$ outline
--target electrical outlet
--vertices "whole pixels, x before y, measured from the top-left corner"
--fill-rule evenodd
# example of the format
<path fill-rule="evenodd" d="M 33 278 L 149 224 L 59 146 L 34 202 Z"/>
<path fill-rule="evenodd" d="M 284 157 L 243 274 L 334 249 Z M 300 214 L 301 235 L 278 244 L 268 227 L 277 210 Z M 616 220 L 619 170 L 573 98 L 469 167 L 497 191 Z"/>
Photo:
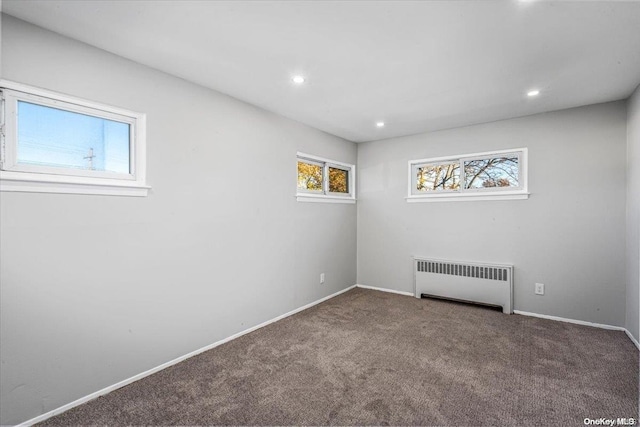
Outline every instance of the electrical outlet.
<path fill-rule="evenodd" d="M 321 273 L 320 276 L 320 284 L 324 284 L 325 280 L 325 273 Z"/>
<path fill-rule="evenodd" d="M 544 295 L 544 284 L 540 283 L 535 283 L 535 291 L 534 291 L 536 295 Z"/>

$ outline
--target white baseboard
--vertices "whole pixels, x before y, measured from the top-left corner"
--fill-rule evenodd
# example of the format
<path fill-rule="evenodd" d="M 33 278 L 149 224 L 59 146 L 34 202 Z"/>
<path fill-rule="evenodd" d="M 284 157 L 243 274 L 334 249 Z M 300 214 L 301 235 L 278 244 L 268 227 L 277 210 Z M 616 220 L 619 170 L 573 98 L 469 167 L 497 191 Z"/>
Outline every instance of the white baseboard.
<path fill-rule="evenodd" d="M 391 293 L 414 297 L 414 293 L 408 292 L 395 290 L 386 288 L 381 288 L 359 284 L 354 285 L 359 288 L 374 290 Z"/>
<path fill-rule="evenodd" d="M 358 285 L 352 285 L 352 286 L 288 312 L 260 324 L 237 333 L 228 337 L 179 357 L 136 375 L 83 397 L 43 414 L 23 422 L 17 427 L 30 426 L 43 421 L 67 411 L 75 407 L 104 395 L 176 364 L 204 352 L 275 322 L 307 309 L 350 290 Z"/>
<path fill-rule="evenodd" d="M 623 327 L 603 324 L 595 323 L 584 321 L 560 317 L 527 312 L 522 311 L 518 310 L 514 310 L 514 314 L 524 315 L 525 316 L 536 317 L 551 320 L 582 325 L 594 327 L 604 329 L 611 330 L 624 331 L 637 348 L 640 350 L 640 345 L 638 342 L 627 329 Z"/>
<path fill-rule="evenodd" d="M 558 321 L 582 325 L 595 327 L 603 329 L 625 331 L 625 328 L 619 326 L 615 326 L 584 321 L 560 317 L 541 314 L 521 311 L 519 310 L 514 310 L 514 314 L 517 314 L 526 316 L 535 317 Z"/>
<path fill-rule="evenodd" d="M 640 349 L 640 344 L 630 332 L 629 330 L 625 329 L 625 332 L 630 339 L 635 345 L 638 349 L 639 351 Z"/>

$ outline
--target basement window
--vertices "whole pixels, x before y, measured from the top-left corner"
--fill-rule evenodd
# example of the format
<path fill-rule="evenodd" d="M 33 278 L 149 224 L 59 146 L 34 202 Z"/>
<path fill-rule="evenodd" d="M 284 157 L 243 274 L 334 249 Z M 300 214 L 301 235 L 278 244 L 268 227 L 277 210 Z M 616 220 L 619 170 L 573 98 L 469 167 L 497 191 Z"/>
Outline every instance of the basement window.
<path fill-rule="evenodd" d="M 411 202 L 489 200 L 522 199 L 528 198 L 527 177 L 527 148 L 518 149 L 414 160 L 409 161 L 408 196 L 406 201 Z"/>
<path fill-rule="evenodd" d="M 340 162 L 302 153 L 297 153 L 297 191 L 296 196 L 298 201 L 307 202 L 350 203 L 355 203 L 355 165 Z"/>
<path fill-rule="evenodd" d="M 0 87 L 2 97 L 0 169 L 0 191 L 40 192 L 140 196 L 146 196 L 149 188 L 145 182 L 145 115 L 15 83 L 1 80 Z"/>

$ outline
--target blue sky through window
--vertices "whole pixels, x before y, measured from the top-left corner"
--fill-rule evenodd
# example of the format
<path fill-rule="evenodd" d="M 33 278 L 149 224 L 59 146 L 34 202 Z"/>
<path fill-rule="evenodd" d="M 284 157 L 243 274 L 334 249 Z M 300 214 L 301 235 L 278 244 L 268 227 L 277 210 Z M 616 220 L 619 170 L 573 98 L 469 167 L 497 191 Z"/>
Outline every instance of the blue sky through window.
<path fill-rule="evenodd" d="M 44 106 L 18 100 L 18 129 L 17 162 L 21 164 L 29 164 L 56 167 L 113 172 L 126 174 L 130 173 L 130 124 Z"/>

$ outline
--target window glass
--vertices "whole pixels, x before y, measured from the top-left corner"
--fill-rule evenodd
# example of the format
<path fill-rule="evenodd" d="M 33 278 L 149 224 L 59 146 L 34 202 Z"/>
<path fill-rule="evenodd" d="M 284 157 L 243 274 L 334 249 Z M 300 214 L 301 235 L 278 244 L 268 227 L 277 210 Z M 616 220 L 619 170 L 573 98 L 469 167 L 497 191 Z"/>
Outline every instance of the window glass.
<path fill-rule="evenodd" d="M 17 163 L 54 167 L 113 172 L 125 174 L 130 173 L 130 124 L 120 122 L 18 100 L 17 140 Z"/>
<path fill-rule="evenodd" d="M 429 165 L 421 165 L 416 168 L 416 190 L 421 192 L 451 190 L 458 190 L 460 185 L 460 166 L 457 161 L 456 163 L 448 163 Z"/>
<path fill-rule="evenodd" d="M 336 193 L 345 193 L 345 194 L 349 192 L 348 177 L 349 174 L 347 170 L 344 170 L 339 168 L 329 167 L 329 191 Z"/>
<path fill-rule="evenodd" d="M 519 168 L 517 155 L 509 157 L 497 157 L 482 159 L 464 161 L 465 183 L 465 188 L 470 189 L 474 189 L 498 187 L 519 187 Z"/>
<path fill-rule="evenodd" d="M 298 189 L 317 191 L 323 191 L 323 166 L 316 164 L 298 161 L 298 176 L 297 185 Z"/>

